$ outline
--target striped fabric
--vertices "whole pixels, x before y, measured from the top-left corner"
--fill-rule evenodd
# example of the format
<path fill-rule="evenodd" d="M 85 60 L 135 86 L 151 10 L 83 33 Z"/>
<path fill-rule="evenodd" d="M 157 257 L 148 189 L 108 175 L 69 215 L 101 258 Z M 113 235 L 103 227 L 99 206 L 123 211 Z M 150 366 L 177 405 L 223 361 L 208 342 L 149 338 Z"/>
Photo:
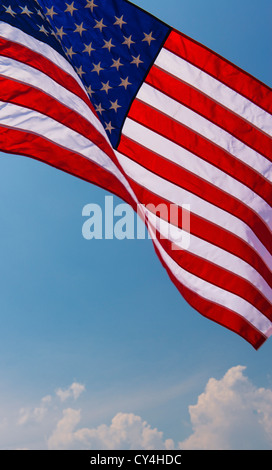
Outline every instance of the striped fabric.
<path fill-rule="evenodd" d="M 171 278 L 188 302 L 202 314 L 238 333 L 258 348 L 272 332 L 271 285 L 272 248 L 271 239 L 271 193 L 272 121 L 271 116 L 272 102 L 270 89 L 212 52 L 176 31 L 172 31 L 137 95 L 124 126 L 118 152 L 118 158 L 126 172 L 133 182 L 132 186 L 141 202 L 147 203 L 153 200 L 156 204 L 167 201 L 180 205 L 181 200 L 191 205 L 191 243 L 187 251 L 172 251 L 169 242 L 156 243 L 156 249 Z"/>
<path fill-rule="evenodd" d="M 150 231 L 157 254 L 173 282 L 190 305 L 201 314 L 240 335 L 257 349 L 272 333 L 272 245 L 271 240 L 272 116 L 272 96 L 271 89 L 218 55 L 125 1 L 101 0 L 78 0 L 70 4 L 54 1 L 28 2 L 28 7 L 10 1 L 0 12 L 0 147 L 2 151 L 32 157 L 100 186 L 117 195 L 148 218 Z M 113 65 L 106 70 L 110 73 L 114 63 L 116 71 L 130 59 L 135 70 L 146 63 L 125 108 L 123 94 L 134 85 L 129 67 L 118 84 L 114 75 L 110 81 L 103 77 L 107 57 L 101 54 L 101 61 L 92 59 L 96 36 L 91 43 L 88 34 L 103 34 L 103 24 L 106 31 L 101 48 L 112 55 Z M 190 243 L 188 247 L 179 247 L 177 239 L 171 239 L 170 220 L 152 209 L 163 203 L 170 208 L 171 203 L 179 207 L 178 231 L 183 229 L 184 204 L 190 205 Z M 133 48 L 134 30 L 132 35 L 121 29 L 127 27 L 129 16 L 136 13 L 133 25 L 144 33 L 140 51 Z M 148 57 L 148 46 L 156 42 L 156 36 L 161 41 Z M 75 62 L 83 57 L 88 59 L 93 68 L 85 69 L 85 62 Z M 112 45 L 119 48 L 119 65 Z M 117 45 L 117 29 L 124 41 Z M 126 109 L 118 120 L 118 107 Z M 76 27 L 69 33 L 72 18 Z M 76 52 L 80 40 L 82 53 Z M 78 42 L 71 41 L 76 32 Z M 112 41 L 109 35 L 110 16 Z M 118 94 L 110 99 L 115 89 Z M 127 49 L 123 56 L 121 46 Z"/>

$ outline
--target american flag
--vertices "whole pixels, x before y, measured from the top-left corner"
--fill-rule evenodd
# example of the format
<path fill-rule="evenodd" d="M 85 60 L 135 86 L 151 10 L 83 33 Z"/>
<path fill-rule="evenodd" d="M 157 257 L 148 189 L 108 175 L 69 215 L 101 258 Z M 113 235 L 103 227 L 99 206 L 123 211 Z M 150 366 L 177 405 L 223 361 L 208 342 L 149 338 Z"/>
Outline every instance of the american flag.
<path fill-rule="evenodd" d="M 271 176 L 272 94 L 270 88 L 220 56 L 174 29 L 126 0 L 39 0 L 29 0 L 26 5 L 22 0 L 3 0 L 0 10 L 0 149 L 7 153 L 29 156 L 104 188 L 121 198 L 135 209 L 142 206 L 144 217 L 148 216 L 153 223 L 149 225 L 156 253 L 171 279 L 188 303 L 201 314 L 240 335 L 257 350 L 272 333 L 272 309 Z M 190 245 L 185 249 L 172 249 L 178 242 L 169 236 L 170 220 L 155 210 L 161 204 L 178 206 L 181 216 L 184 203 L 190 205 Z M 178 229 L 183 230 L 182 217 L 178 217 Z"/>

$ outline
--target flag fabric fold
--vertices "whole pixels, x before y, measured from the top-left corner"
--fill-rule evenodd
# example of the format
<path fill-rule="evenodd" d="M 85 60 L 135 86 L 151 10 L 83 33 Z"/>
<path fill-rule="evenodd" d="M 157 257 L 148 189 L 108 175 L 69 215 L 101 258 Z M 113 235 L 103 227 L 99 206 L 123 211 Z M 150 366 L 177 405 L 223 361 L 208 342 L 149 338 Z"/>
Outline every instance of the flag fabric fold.
<path fill-rule="evenodd" d="M 201 314 L 238 334 L 258 349 L 272 333 L 272 245 L 271 241 L 272 163 L 272 89 L 209 49 L 184 35 L 126 0 L 76 0 L 68 3 L 58 0 L 31 0 L 27 2 L 7 0 L 0 5 L 0 149 L 4 152 L 31 157 L 97 185 L 117 195 L 148 219 L 148 225 L 157 255 L 172 281 L 189 304 Z M 184 228 L 182 221 L 183 205 L 190 207 L 190 244 L 184 248 L 171 235 L 172 220 L 155 209 L 161 206 L 176 205 L 180 214 L 175 229 L 181 233 Z"/>

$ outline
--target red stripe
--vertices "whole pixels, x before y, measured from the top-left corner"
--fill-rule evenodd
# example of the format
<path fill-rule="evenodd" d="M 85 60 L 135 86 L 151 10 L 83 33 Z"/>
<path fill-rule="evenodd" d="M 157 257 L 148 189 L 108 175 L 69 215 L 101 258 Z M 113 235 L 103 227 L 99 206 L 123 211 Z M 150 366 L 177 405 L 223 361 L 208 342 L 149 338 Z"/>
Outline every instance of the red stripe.
<path fill-rule="evenodd" d="M 247 224 L 259 238 L 270 253 L 272 253 L 272 239 L 270 230 L 257 214 L 243 204 L 237 199 L 183 169 L 159 157 L 153 153 L 133 142 L 133 148 L 129 157 L 134 159 L 144 166 L 148 166 L 153 173 L 157 172 L 161 176 L 165 179 L 169 178 L 175 184 L 185 189 L 218 207 L 234 215 Z M 156 110 L 137 100 L 135 100 L 130 110 L 129 117 L 161 135 L 180 144 L 184 127 Z M 195 148 L 203 142 L 204 146 L 208 142 L 188 129 L 185 129 L 185 133 L 191 135 L 191 139 L 195 142 Z M 144 158 L 143 152 L 147 156 Z M 216 147 L 213 146 L 216 151 Z"/>
<path fill-rule="evenodd" d="M 205 161 L 227 174 L 241 183 L 263 198 L 270 206 L 271 204 L 272 184 L 259 173 L 257 173 L 254 169 L 230 154 L 221 148 L 213 145 L 213 144 L 205 139 L 195 139 L 196 134 L 191 131 L 184 125 L 180 130 L 179 137 L 176 143 Z M 171 139 L 171 134 L 166 138 Z M 130 112 L 129 117 L 133 114 Z"/>
<path fill-rule="evenodd" d="M 95 115 L 96 113 L 91 102 L 86 94 L 74 78 L 47 58 L 24 46 L 2 38 L 0 38 L 0 55 L 10 58 L 32 67 L 40 71 L 77 96 L 85 102 Z"/>
<path fill-rule="evenodd" d="M 122 199 L 136 209 L 135 203 L 128 192 L 116 177 L 105 169 L 74 152 L 59 146 L 40 136 L 29 132 L 21 131 L 6 127 L 0 126 L 0 151 L 27 156 L 47 164 L 72 175 L 80 178 L 85 181 L 92 183 L 102 188 L 110 191 Z"/>
<path fill-rule="evenodd" d="M 0 146 L 1 150 L 16 154 L 20 153 L 36 159 L 102 187 L 116 194 L 127 202 L 133 206 L 135 204 L 130 199 L 123 187 L 115 177 L 103 169 L 74 153 L 57 146 L 37 135 L 3 127 L 0 130 Z M 230 310 L 207 301 L 180 284 L 167 268 L 168 274 L 181 293 L 190 305 L 203 315 L 226 327 L 239 334 L 243 337 L 257 349 L 267 339 L 256 330 L 242 318 Z M 159 253 L 157 253 L 163 265 L 165 265 Z"/>
<path fill-rule="evenodd" d="M 223 149 L 215 145 L 211 142 L 200 136 L 186 127 L 186 126 L 179 125 L 182 126 L 176 136 L 176 143 L 181 147 L 193 153 L 204 161 L 206 161 L 248 187 L 257 194 L 261 193 L 260 195 L 271 204 L 272 184 L 244 162 L 241 161 Z M 167 138 L 171 140 L 171 133 Z M 129 117 L 133 116 L 130 110 Z M 145 119 L 143 115 L 141 119 Z M 138 108 L 140 106 L 137 102 Z"/>
<path fill-rule="evenodd" d="M 48 164 L 87 181 L 109 190 L 118 196 L 122 198 L 128 203 L 135 207 L 135 204 L 130 199 L 117 179 L 112 175 L 103 169 L 75 153 L 59 147 L 55 145 L 43 138 L 34 134 L 24 132 L 12 129 L 2 127 L 0 130 L 0 147 L 2 151 L 18 154 L 19 150 L 23 154 Z"/>
<path fill-rule="evenodd" d="M 272 321 L 272 305 L 256 287 L 250 282 L 244 278 L 201 257 L 185 250 L 173 249 L 175 245 L 168 240 L 160 237 L 158 230 L 157 232 L 157 237 L 160 241 L 161 245 L 171 258 L 181 267 L 186 271 L 200 278 L 209 283 L 221 288 L 242 298 L 251 304 L 261 312 L 265 316 Z"/>
<path fill-rule="evenodd" d="M 195 236 L 208 242 L 226 251 L 243 260 L 255 269 L 266 281 L 271 288 L 272 286 L 272 273 L 257 252 L 249 245 L 244 241 L 230 232 L 226 231 L 224 228 L 214 224 L 199 216 L 193 213 L 190 213 L 190 233 Z M 140 203 L 145 205 L 152 204 L 156 207 L 162 203 L 166 205 L 168 209 L 168 214 L 170 214 L 170 203 L 166 200 L 145 188 L 130 178 L 129 182 Z M 182 228 L 182 210 L 179 208 L 178 219 L 179 227 Z"/>
<path fill-rule="evenodd" d="M 79 155 L 66 149 L 62 148 L 40 136 L 35 134 L 2 127 L 0 130 L 0 148 L 4 151 L 17 154 L 24 154 L 67 172 L 104 188 L 116 194 L 130 204 L 135 208 L 135 203 L 119 181 L 111 174 L 102 168 Z M 175 280 L 173 274 L 169 272 L 169 275 L 190 304 L 204 315 L 234 331 L 244 337 L 257 348 L 266 340 L 262 335 L 244 319 L 235 313 L 224 307 L 218 306 L 202 298 L 183 286 Z M 49 76 L 52 72 L 52 78 L 57 81 L 56 76 L 57 70 L 53 70 L 51 61 L 41 57 L 37 53 L 34 62 L 31 56 L 36 54 L 19 45 L 11 52 L 6 49 L 4 54 L 16 54 L 16 60 L 20 60 L 20 51 L 27 55 L 22 61 L 44 72 Z M 70 127 L 73 125 L 82 133 L 85 128 L 84 118 L 78 123 L 72 124 L 71 119 L 78 115 L 72 112 L 68 117 L 61 116 L 61 112 L 68 109 L 62 105 L 58 109 L 53 111 L 55 118 L 62 119 L 62 123 Z M 67 89 L 69 85 L 75 94 L 79 93 L 84 100 L 90 106 L 88 99 L 76 82 L 72 79 L 73 83 L 67 85 L 66 79 L 70 80 L 69 75 L 61 71 L 56 67 L 61 76 L 59 84 L 63 79 L 62 85 Z M 50 113 L 49 106 L 45 109 Z M 212 306 L 214 312 L 209 312 Z M 51 105 L 57 102 L 52 100 Z M 42 107 L 44 112 L 45 108 L 43 103 Z M 35 107 L 39 106 L 36 101 Z M 22 47 L 24 50 L 18 50 Z M 163 261 L 158 253 L 159 258 Z"/>
<path fill-rule="evenodd" d="M 242 142 L 270 160 L 272 160 L 272 142 L 271 138 L 240 117 L 197 90 L 179 79 L 169 74 L 160 68 L 153 66 L 150 71 L 145 81 L 150 85 L 162 92 L 171 98 L 184 105 L 226 131 Z"/>
<path fill-rule="evenodd" d="M 164 45 L 165 48 L 183 59 L 199 68 L 229 87 L 268 112 L 272 114 L 272 90 L 266 85 L 217 54 L 206 47 L 189 38 L 180 32 L 173 30 L 168 37 Z"/>
<path fill-rule="evenodd" d="M 11 79 L 8 79 L 0 76 L 1 97 L 1 101 L 5 101 L 29 109 L 36 111 L 53 119 L 67 127 L 92 140 L 92 142 L 108 155 L 113 158 L 114 154 L 112 148 L 99 131 L 86 119 L 80 114 L 67 107 L 54 98 L 37 89 Z"/>
<path fill-rule="evenodd" d="M 67 107 L 55 99 L 38 89 L 10 79 L 5 78 L 0 76 L 1 100 L 8 102 L 36 111 L 53 119 L 83 136 L 88 139 L 110 157 L 121 173 L 125 176 L 122 168 L 119 163 L 111 146 L 98 130 L 86 119 L 81 115 Z"/>
<path fill-rule="evenodd" d="M 156 245 L 154 245 L 157 255 L 168 274 L 171 280 L 188 303 L 192 307 L 202 315 L 207 318 L 234 332 L 239 335 L 248 342 L 256 349 L 257 349 L 265 342 L 267 338 L 245 319 L 241 316 L 226 307 L 221 306 L 202 297 L 195 292 L 189 289 L 178 281 L 165 263 Z"/>

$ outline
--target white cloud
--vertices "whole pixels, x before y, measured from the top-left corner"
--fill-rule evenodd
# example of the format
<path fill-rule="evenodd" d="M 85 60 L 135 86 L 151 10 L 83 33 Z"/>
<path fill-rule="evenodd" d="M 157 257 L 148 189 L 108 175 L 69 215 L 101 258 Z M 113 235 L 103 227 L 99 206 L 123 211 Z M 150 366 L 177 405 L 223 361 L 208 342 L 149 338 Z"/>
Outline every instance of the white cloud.
<path fill-rule="evenodd" d="M 194 449 L 212 450 L 221 449 L 267 449 L 272 448 L 272 390 L 255 387 L 244 374 L 245 367 L 239 366 L 229 369 L 228 371 L 220 381 L 212 378 L 208 381 L 205 391 L 198 398 L 197 404 L 189 407 L 190 416 L 193 429 L 193 434 L 179 444 L 180 448 L 193 450 Z"/>
<path fill-rule="evenodd" d="M 174 449 L 174 444 L 171 439 L 163 440 L 163 433 L 147 424 L 142 418 L 131 413 L 118 413 L 112 420 L 110 425 L 101 425 L 96 428 L 83 428 L 75 429 L 80 420 L 80 410 L 75 410 L 70 408 L 63 411 L 63 416 L 48 441 L 48 449 L 95 449 L 104 450 L 147 449 Z"/>
<path fill-rule="evenodd" d="M 56 394 L 60 399 L 63 402 L 69 398 L 73 397 L 76 401 L 84 390 L 85 392 L 85 386 L 79 383 L 75 382 L 73 382 L 66 390 L 60 389 L 62 388 L 57 389 Z"/>
<path fill-rule="evenodd" d="M 46 395 L 48 396 L 43 397 L 39 406 L 32 408 L 21 408 L 19 412 L 19 416 L 18 423 L 19 425 L 23 425 L 30 421 L 41 422 L 46 414 L 48 410 L 47 404 L 48 405 L 51 401 L 52 397 L 50 395 Z"/>
<path fill-rule="evenodd" d="M 48 440 L 48 448 L 51 449 L 63 450 L 67 449 L 71 449 L 74 439 L 74 429 L 80 420 L 80 410 L 76 410 L 70 408 L 63 410 L 63 416 L 57 424 L 56 428 Z"/>
<path fill-rule="evenodd" d="M 114 406 L 115 410 L 110 416 L 108 411 L 102 415 L 113 417 L 110 421 L 102 421 L 96 413 L 96 406 L 87 394 L 82 400 L 82 394 L 85 389 L 83 385 L 75 382 L 65 389 L 58 389 L 56 394 L 47 395 L 34 406 L 23 405 L 19 413 L 14 407 L 2 412 L 0 423 L 0 439 L 2 448 L 14 448 L 65 449 L 69 450 L 86 449 L 111 450 L 142 449 L 147 450 L 180 448 L 181 449 L 272 449 L 272 390 L 268 388 L 260 388 L 255 386 L 245 374 L 246 367 L 238 366 L 229 369 L 221 379 L 210 378 L 203 392 L 199 396 L 196 402 L 188 407 L 192 429 L 191 435 L 179 443 L 176 431 L 175 439 L 165 439 L 174 435 L 163 436 L 162 428 L 158 429 L 136 414 L 122 411 L 121 402 Z M 66 401 L 70 398 L 77 401 L 77 406 L 68 406 Z M 165 412 L 168 401 L 164 401 L 159 407 Z M 172 397 L 182 400 L 182 395 L 175 392 Z M 131 402 L 123 404 L 126 409 L 130 409 Z M 180 418 L 180 432 L 182 432 L 182 422 Z M 167 399 L 171 404 L 172 395 Z"/>

